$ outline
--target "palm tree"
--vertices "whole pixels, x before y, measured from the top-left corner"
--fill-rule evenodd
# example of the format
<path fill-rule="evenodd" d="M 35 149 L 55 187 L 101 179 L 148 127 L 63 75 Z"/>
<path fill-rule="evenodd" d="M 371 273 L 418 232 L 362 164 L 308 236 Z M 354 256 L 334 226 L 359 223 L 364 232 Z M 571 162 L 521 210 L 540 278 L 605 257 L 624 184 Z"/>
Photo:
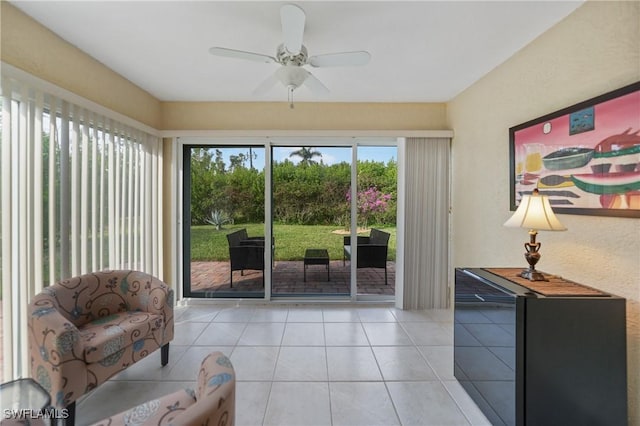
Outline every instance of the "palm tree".
<path fill-rule="evenodd" d="M 307 148 L 303 147 L 298 150 L 294 151 L 290 153 L 289 157 L 297 156 L 301 158 L 300 165 L 307 166 L 312 164 L 316 164 L 317 162 L 313 160 L 313 157 L 322 157 L 321 153 L 317 151 L 313 151 L 313 148 Z"/>

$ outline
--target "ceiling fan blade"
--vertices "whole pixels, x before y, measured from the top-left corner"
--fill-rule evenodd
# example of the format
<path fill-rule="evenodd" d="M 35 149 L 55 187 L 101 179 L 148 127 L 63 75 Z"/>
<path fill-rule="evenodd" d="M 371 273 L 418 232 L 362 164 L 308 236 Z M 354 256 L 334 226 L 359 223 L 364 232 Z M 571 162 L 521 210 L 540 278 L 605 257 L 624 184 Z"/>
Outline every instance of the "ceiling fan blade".
<path fill-rule="evenodd" d="M 279 80 L 275 72 L 274 72 L 258 86 L 256 88 L 253 92 L 253 95 L 260 96 L 266 94 L 270 90 L 277 84 Z"/>
<path fill-rule="evenodd" d="M 371 54 L 366 51 L 355 51 L 353 52 L 346 52 L 313 56 L 308 61 L 309 64 L 314 67 L 323 67 L 346 66 L 359 66 L 367 64 L 371 58 Z"/>
<path fill-rule="evenodd" d="M 321 96 L 329 94 L 329 89 L 318 79 L 312 74 L 309 72 L 307 77 L 303 83 L 313 94 L 317 96 Z"/>
<path fill-rule="evenodd" d="M 238 59 L 242 59 L 266 63 L 271 63 L 276 62 L 275 58 L 267 55 L 260 54 L 244 51 L 219 47 L 212 47 L 209 49 L 209 53 L 216 56 L 226 57 Z"/>
<path fill-rule="evenodd" d="M 284 40 L 284 46 L 289 53 L 295 55 L 301 51 L 305 24 L 305 12 L 299 7 L 293 4 L 286 4 L 282 6 L 280 13 L 282 25 L 282 29 Z"/>

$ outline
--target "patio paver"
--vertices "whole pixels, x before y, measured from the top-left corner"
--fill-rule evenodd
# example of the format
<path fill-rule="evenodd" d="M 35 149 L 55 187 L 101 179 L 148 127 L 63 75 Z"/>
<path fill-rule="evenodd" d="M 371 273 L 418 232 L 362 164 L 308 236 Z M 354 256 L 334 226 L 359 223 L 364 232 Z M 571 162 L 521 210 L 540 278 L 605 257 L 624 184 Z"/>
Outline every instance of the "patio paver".
<path fill-rule="evenodd" d="M 330 281 L 327 281 L 327 272 L 323 269 L 307 269 L 307 282 L 304 282 L 303 260 L 298 261 L 276 261 L 272 272 L 273 282 L 272 293 L 277 294 L 292 293 L 335 294 L 348 294 L 349 290 L 350 264 L 343 265 L 342 260 L 335 260 L 330 262 Z M 229 262 L 223 261 L 213 261 L 209 262 L 191 262 L 191 292 L 263 292 L 262 272 L 247 270 L 242 276 L 239 271 L 234 272 L 232 288 L 229 284 Z M 358 294 L 378 294 L 391 295 L 395 294 L 395 262 L 387 262 L 388 286 L 384 282 L 384 269 L 366 268 L 358 269 Z"/>

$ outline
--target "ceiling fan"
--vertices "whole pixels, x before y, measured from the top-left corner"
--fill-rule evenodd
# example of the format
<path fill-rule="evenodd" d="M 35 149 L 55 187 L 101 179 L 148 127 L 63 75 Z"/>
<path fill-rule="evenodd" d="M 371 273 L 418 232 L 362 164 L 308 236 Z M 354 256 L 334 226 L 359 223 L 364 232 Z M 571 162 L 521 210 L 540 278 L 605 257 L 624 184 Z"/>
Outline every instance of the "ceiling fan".
<path fill-rule="evenodd" d="M 309 56 L 306 48 L 303 43 L 303 36 L 305 24 L 305 13 L 299 6 L 292 4 L 286 4 L 281 7 L 280 12 L 284 42 L 278 46 L 275 57 L 262 54 L 220 47 L 210 47 L 209 52 L 213 55 L 269 63 L 277 63 L 281 65 L 276 71 L 259 85 L 254 91 L 254 95 L 262 95 L 268 91 L 280 81 L 287 89 L 290 107 L 293 108 L 293 91 L 304 84 L 314 95 L 323 95 L 328 93 L 329 89 L 303 66 L 308 65 L 315 67 L 356 66 L 367 64 L 372 56 L 366 51 L 343 52 L 337 53 Z"/>

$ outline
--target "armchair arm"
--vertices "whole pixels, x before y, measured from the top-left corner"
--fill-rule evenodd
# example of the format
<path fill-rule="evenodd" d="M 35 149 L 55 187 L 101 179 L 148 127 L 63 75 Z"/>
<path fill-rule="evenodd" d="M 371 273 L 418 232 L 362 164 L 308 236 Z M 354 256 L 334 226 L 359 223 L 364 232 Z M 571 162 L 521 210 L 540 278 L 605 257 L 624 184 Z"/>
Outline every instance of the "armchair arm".
<path fill-rule="evenodd" d="M 152 275 L 138 271 L 128 271 L 121 279 L 120 290 L 126 293 L 127 301 L 131 310 L 138 310 L 151 313 L 173 316 L 173 291 L 167 284 Z"/>
<path fill-rule="evenodd" d="M 196 395 L 197 402 L 175 419 L 175 424 L 234 424 L 235 412 L 235 372 L 229 359 L 220 352 L 213 352 L 203 360 L 198 376 Z"/>
<path fill-rule="evenodd" d="M 52 404 L 58 407 L 64 407 L 85 393 L 87 383 L 86 368 L 80 334 L 78 328 L 58 310 L 58 304 L 55 298 L 55 290 L 51 287 L 45 288 L 44 292 L 34 297 L 28 308 L 28 344 L 30 356 L 30 364 L 31 376 L 47 390 L 51 397 Z"/>
<path fill-rule="evenodd" d="M 173 339 L 174 333 L 174 291 L 165 283 L 159 279 L 149 274 L 138 271 L 121 271 L 123 274 L 119 283 L 120 291 L 124 292 L 130 309 L 155 314 L 162 316 L 164 323 L 164 327 L 162 330 L 162 344 L 167 343 Z"/>
<path fill-rule="evenodd" d="M 29 305 L 29 344 L 32 357 L 41 359 L 53 365 L 58 365 L 68 361 L 82 357 L 83 349 L 80 340 L 80 333 L 78 329 L 73 323 L 60 313 L 56 300 L 50 294 L 38 294 Z"/>

